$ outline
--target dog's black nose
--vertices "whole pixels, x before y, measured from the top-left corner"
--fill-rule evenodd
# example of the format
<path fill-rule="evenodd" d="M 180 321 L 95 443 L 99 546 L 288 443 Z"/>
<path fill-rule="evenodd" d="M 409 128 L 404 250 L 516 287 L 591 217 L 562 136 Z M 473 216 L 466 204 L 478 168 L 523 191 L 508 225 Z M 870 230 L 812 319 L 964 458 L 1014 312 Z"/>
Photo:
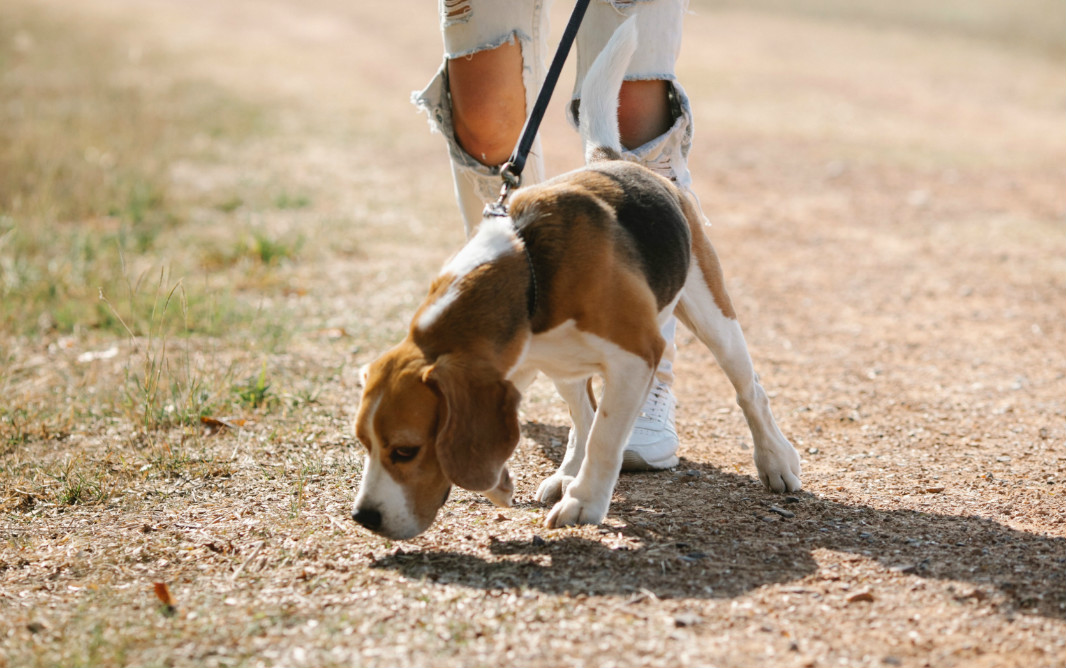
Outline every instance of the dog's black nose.
<path fill-rule="evenodd" d="M 381 528 L 382 522 L 382 518 L 381 514 L 378 510 L 371 508 L 357 508 L 352 514 L 353 520 L 371 531 L 377 531 Z"/>

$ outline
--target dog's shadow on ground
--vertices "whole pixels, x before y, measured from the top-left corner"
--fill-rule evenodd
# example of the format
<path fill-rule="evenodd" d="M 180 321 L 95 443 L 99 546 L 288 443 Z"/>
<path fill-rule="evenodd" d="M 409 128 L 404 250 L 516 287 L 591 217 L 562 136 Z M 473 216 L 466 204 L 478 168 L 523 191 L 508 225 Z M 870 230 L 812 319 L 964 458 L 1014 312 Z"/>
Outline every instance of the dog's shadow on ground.
<path fill-rule="evenodd" d="M 1066 540 L 1011 529 L 991 520 L 902 510 L 889 511 L 821 499 L 807 493 L 785 496 L 765 492 L 757 480 L 685 460 L 675 472 L 623 475 L 609 514 L 623 526 L 602 528 L 602 541 L 576 537 L 551 538 L 547 529 L 529 539 L 492 541 L 492 558 L 450 551 L 406 553 L 401 551 L 376 561 L 373 566 L 397 571 L 408 577 L 486 589 L 527 588 L 554 594 L 674 598 L 732 598 L 762 585 L 797 581 L 818 570 L 813 551 L 823 549 L 862 555 L 907 575 L 967 582 L 969 591 L 960 592 L 958 598 L 979 600 L 998 595 L 1012 609 L 1053 618 L 1066 618 Z M 553 460 L 561 454 L 557 430 L 539 428 L 533 438 Z"/>

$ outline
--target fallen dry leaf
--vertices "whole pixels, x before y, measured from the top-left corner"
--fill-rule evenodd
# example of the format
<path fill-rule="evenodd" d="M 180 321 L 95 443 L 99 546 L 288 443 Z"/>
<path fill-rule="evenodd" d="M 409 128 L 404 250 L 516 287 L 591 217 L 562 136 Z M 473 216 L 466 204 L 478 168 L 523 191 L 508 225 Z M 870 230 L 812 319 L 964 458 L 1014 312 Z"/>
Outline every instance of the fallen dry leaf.
<path fill-rule="evenodd" d="M 163 605 L 163 611 L 166 616 L 172 616 L 176 611 L 176 604 L 167 584 L 164 582 L 157 582 L 153 584 L 154 593 Z"/>
<path fill-rule="evenodd" d="M 239 418 L 226 418 L 228 417 L 219 418 L 208 416 L 201 416 L 200 420 L 210 434 L 221 430 L 227 428 L 236 430 L 244 426 L 247 420 Z"/>

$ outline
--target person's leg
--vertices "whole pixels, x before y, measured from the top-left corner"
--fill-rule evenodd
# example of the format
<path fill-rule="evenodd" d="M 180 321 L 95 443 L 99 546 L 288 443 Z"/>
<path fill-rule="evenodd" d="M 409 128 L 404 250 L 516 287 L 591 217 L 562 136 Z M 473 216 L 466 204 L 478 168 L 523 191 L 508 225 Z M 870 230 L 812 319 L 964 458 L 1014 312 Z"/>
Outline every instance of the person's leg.
<path fill-rule="evenodd" d="M 575 125 L 580 108 L 579 92 L 588 68 L 618 26 L 634 11 L 638 17 L 638 49 L 630 63 L 620 94 L 619 107 L 619 129 L 625 157 L 640 163 L 672 180 L 685 192 L 691 194 L 691 176 L 686 162 L 692 136 L 691 112 L 687 98 L 676 80 L 675 65 L 680 49 L 682 20 L 688 0 L 653 0 L 641 3 L 601 0 L 593 2 L 578 37 L 577 79 L 570 109 L 571 120 Z M 633 429 L 623 457 L 623 470 L 667 469 L 677 464 L 678 439 L 674 423 L 675 399 L 670 388 L 673 381 L 673 361 L 676 350 L 675 340 L 676 318 L 671 317 L 663 326 L 662 333 L 667 343 L 652 389 Z"/>
<path fill-rule="evenodd" d="M 466 153 L 482 164 L 490 167 L 500 165 L 508 159 L 522 129 L 526 115 L 525 90 L 522 79 L 523 64 L 521 47 L 513 41 L 492 49 L 449 60 L 447 65 L 452 107 L 454 135 L 459 144 Z"/>
<path fill-rule="evenodd" d="M 659 79 L 623 81 L 619 96 L 619 114 L 618 118 L 620 139 L 624 149 L 634 150 L 663 135 L 669 130 L 673 122 L 669 99 L 670 86 L 667 81 Z"/>
<path fill-rule="evenodd" d="M 547 31 L 546 0 L 440 0 L 440 11 L 445 49 L 445 62 L 426 88 L 412 96 L 413 102 L 428 113 L 432 127 L 443 134 L 448 143 L 457 198 L 467 234 L 471 236 L 481 220 L 484 205 L 498 197 L 502 184 L 498 168 L 509 157 L 523 126 L 527 109 L 531 108 L 545 75 L 543 56 Z M 533 146 L 523 174 L 523 183 L 534 183 L 544 179 L 539 140 Z"/>

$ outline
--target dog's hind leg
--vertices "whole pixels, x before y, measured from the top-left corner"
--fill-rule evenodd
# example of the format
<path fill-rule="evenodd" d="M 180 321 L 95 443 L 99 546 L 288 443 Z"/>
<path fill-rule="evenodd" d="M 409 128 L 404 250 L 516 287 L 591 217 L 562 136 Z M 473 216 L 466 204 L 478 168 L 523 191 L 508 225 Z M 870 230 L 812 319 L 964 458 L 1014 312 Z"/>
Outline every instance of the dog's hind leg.
<path fill-rule="evenodd" d="M 737 392 L 737 401 L 743 412 L 754 441 L 754 459 L 760 479 L 767 488 L 777 492 L 796 491 L 801 488 L 799 455 L 777 425 L 771 410 L 768 398 L 758 379 L 741 329 L 724 288 L 721 270 L 715 253 L 701 227 L 693 225 L 693 258 L 688 277 L 676 310 L 677 316 L 712 352 Z"/>
<path fill-rule="evenodd" d="M 596 406 L 591 384 L 591 378 L 555 382 L 557 390 L 568 406 L 572 422 L 565 454 L 558 470 L 551 476 L 543 481 L 538 489 L 536 497 L 542 503 L 553 504 L 561 498 L 578 473 L 585 458 L 587 441 L 595 415 Z"/>

